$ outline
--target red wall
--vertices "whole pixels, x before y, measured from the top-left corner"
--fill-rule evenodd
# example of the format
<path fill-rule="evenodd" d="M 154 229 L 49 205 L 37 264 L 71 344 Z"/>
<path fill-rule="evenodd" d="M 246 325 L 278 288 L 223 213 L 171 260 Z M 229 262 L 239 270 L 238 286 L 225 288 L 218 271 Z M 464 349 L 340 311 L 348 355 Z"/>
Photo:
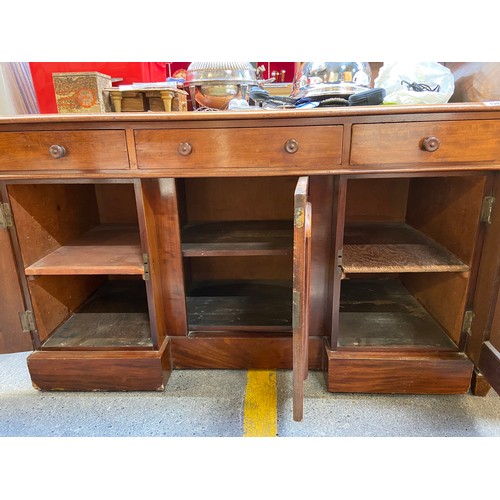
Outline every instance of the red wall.
<path fill-rule="evenodd" d="M 63 72 L 99 72 L 110 76 L 113 78 L 120 78 L 124 79 L 115 85 L 145 82 L 158 82 L 165 81 L 168 75 L 167 63 L 163 62 L 37 62 L 35 63 L 29 63 L 35 90 L 39 106 L 40 113 L 57 113 L 57 108 L 52 77 L 52 73 Z M 176 62 L 170 63 L 172 75 L 178 69 L 187 67 L 189 63 Z"/>

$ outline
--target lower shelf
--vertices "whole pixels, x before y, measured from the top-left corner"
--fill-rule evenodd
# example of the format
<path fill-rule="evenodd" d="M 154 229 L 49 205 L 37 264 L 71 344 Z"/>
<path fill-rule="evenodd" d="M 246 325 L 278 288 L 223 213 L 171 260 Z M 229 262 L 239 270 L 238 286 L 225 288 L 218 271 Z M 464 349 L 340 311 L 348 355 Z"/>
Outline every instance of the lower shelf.
<path fill-rule="evenodd" d="M 142 280 L 125 280 L 120 279 L 108 281 L 101 287 L 66 321 L 44 342 L 42 349 L 93 348 L 152 348 L 146 291 Z"/>
<path fill-rule="evenodd" d="M 341 290 L 340 317 L 338 348 L 357 347 L 409 348 L 446 350 L 456 351 L 457 347 L 441 327 L 397 279 L 354 279 L 342 281 Z"/>
<path fill-rule="evenodd" d="M 292 294 L 291 283 L 287 281 L 266 281 L 241 280 L 237 281 L 223 281 L 195 282 L 188 288 L 186 301 L 189 330 L 197 330 L 218 331 L 222 330 L 267 331 L 291 331 L 292 311 Z"/>

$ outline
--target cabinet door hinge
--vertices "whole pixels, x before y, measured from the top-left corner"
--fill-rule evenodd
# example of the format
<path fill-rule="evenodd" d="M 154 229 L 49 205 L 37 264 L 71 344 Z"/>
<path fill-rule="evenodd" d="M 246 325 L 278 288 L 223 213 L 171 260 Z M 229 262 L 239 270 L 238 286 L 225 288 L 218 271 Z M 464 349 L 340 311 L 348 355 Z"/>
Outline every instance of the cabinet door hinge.
<path fill-rule="evenodd" d="M 342 279 L 344 275 L 343 264 L 343 249 L 339 249 L 337 257 L 337 270 L 338 274 L 341 278 Z"/>
<path fill-rule="evenodd" d="M 481 215 L 481 222 L 484 222 L 488 224 L 492 224 L 491 223 L 493 208 L 495 201 L 495 197 L 491 196 L 488 196 L 484 198 L 482 206 Z"/>
<path fill-rule="evenodd" d="M 147 253 L 143 253 L 143 264 L 144 268 L 143 277 L 144 281 L 149 280 L 150 276 L 149 256 Z"/>
<path fill-rule="evenodd" d="M 474 314 L 472 310 L 468 310 L 466 311 L 465 312 L 462 327 L 462 332 L 467 335 L 470 336 L 472 332 L 472 325 L 474 317 Z"/>
<path fill-rule="evenodd" d="M 6 203 L 1 203 L 0 206 L 0 227 L 1 229 L 5 229 L 13 226 L 13 222 L 12 215 L 10 207 L 10 205 Z"/>
<path fill-rule="evenodd" d="M 28 333 L 36 330 L 36 327 L 33 314 L 32 311 L 27 310 L 19 313 L 20 320 L 22 329 L 23 332 Z"/>

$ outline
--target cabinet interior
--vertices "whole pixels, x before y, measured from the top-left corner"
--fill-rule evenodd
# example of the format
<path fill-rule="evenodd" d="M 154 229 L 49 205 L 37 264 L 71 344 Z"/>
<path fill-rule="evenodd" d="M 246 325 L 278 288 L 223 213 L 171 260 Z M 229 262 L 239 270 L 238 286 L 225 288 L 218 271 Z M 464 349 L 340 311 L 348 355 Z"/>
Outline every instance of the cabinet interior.
<path fill-rule="evenodd" d="M 265 177 L 261 178 L 197 178 L 181 180 L 178 185 L 181 237 L 188 321 L 189 331 L 228 331 L 290 332 L 292 311 L 291 294 L 293 267 L 293 201 L 298 177 Z"/>
<path fill-rule="evenodd" d="M 456 350 L 460 339 L 478 233 L 486 176 L 476 175 L 449 175 L 441 177 L 416 177 L 348 179 L 347 186 L 342 262 L 343 278 L 341 283 L 338 348 L 371 347 L 390 347 Z"/>
<path fill-rule="evenodd" d="M 143 280 L 144 264 L 133 183 L 53 183 L 25 184 L 9 184 L 8 190 L 17 236 L 40 342 L 45 349 L 82 348 L 147 348 L 152 346 L 146 289 Z"/>

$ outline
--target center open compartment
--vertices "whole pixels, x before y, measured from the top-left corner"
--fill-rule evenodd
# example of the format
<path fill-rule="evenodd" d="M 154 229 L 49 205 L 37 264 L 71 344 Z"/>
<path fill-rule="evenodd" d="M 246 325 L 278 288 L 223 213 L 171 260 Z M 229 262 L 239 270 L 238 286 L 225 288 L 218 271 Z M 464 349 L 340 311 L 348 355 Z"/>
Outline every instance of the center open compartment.
<path fill-rule="evenodd" d="M 256 332 L 274 334 L 291 334 L 292 326 L 293 225 L 293 204 L 298 177 L 267 177 L 263 178 L 200 178 L 186 179 L 178 183 L 178 189 L 181 224 L 181 243 L 185 281 L 188 328 L 193 336 L 205 331 L 212 335 L 216 332 Z"/>
<path fill-rule="evenodd" d="M 443 176 L 347 179 L 344 234 L 339 258 L 342 274 L 339 309 L 337 343 L 338 349 L 416 349 L 446 351 L 456 351 L 461 341 L 463 319 L 468 303 L 476 249 L 478 245 L 482 204 L 485 190 L 486 177 L 481 175 L 449 175 Z"/>

